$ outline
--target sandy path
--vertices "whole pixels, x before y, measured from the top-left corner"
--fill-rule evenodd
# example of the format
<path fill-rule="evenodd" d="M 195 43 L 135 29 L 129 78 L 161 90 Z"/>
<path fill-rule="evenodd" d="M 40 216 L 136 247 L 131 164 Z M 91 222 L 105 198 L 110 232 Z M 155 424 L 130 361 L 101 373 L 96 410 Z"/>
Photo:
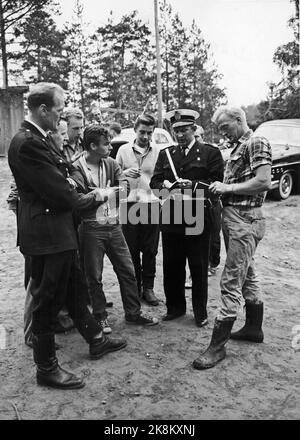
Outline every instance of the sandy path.
<path fill-rule="evenodd" d="M 66 367 L 81 372 L 86 376 L 86 386 L 83 390 L 65 392 L 38 387 L 35 382 L 35 374 L 31 350 L 23 345 L 22 320 L 24 295 L 23 284 L 23 259 L 15 245 L 15 221 L 13 213 L 8 212 L 5 200 L 9 190 L 9 170 L 5 160 L 0 158 L 0 199 L 1 229 L 0 252 L 0 322 L 7 330 L 7 347 L 0 349 L 0 419 L 16 419 L 15 404 L 22 419 L 127 419 L 131 420 L 144 419 L 156 420 L 167 419 L 300 419 L 300 352 L 292 348 L 292 328 L 300 323 L 300 301 L 299 297 L 300 251 L 299 223 L 300 215 L 300 195 L 293 196 L 286 202 L 267 201 L 265 208 L 268 223 L 266 235 L 257 252 L 257 264 L 265 297 L 265 342 L 261 344 L 240 343 L 232 341 L 228 343 L 228 357 L 215 368 L 207 371 L 196 371 L 191 366 L 192 361 L 209 342 L 214 317 L 219 307 L 219 273 L 209 281 L 209 326 L 199 330 L 193 323 L 190 299 L 186 316 L 170 323 L 161 323 L 158 327 L 145 329 L 125 326 L 116 278 L 109 264 L 105 268 L 105 290 L 115 304 L 110 315 L 115 335 L 122 335 L 128 339 L 128 347 L 120 352 L 110 354 L 98 361 L 89 361 L 87 347 L 76 331 L 56 337 L 63 347 L 58 353 L 61 363 Z M 160 316 L 165 312 L 162 287 L 162 258 L 160 249 L 158 260 L 158 273 L 156 283 L 156 293 L 162 301 L 160 306 L 150 311 Z M 300 346 L 300 338 L 294 340 L 295 347 Z M 242 322 L 242 312 L 236 326 Z"/>

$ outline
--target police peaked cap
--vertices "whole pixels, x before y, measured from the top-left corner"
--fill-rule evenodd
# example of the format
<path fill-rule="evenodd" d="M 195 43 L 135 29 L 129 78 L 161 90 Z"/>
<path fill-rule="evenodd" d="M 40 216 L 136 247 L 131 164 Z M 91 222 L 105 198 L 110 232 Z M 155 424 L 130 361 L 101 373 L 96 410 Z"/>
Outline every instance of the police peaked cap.
<path fill-rule="evenodd" d="M 198 116 L 200 116 L 198 112 L 190 109 L 180 109 L 176 110 L 173 110 L 166 113 L 165 118 L 166 119 L 170 122 L 173 128 L 179 127 L 182 126 L 186 126 L 195 125 L 196 120 L 200 117 Z"/>

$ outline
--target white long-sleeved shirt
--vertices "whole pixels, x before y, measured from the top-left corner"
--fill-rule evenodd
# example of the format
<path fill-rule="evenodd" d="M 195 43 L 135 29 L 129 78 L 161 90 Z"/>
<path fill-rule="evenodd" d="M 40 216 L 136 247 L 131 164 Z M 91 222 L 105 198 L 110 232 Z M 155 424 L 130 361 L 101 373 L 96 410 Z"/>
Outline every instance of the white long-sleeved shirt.
<path fill-rule="evenodd" d="M 125 171 L 130 168 L 137 168 L 142 172 L 139 178 L 133 178 L 127 177 L 130 185 L 130 192 L 128 196 L 127 202 L 134 202 L 151 203 L 159 201 L 154 195 L 149 185 L 160 150 L 157 146 L 151 143 L 149 147 L 142 153 L 135 148 L 135 143 L 130 143 L 124 145 L 119 148 L 116 158 L 117 161 L 122 170 Z"/>

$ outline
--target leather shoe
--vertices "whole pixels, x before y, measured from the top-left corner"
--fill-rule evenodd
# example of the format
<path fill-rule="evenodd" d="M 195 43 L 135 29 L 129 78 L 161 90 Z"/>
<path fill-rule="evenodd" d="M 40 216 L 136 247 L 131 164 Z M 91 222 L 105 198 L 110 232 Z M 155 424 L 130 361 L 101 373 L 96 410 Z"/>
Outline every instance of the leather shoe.
<path fill-rule="evenodd" d="M 107 337 L 103 334 L 104 335 L 100 338 L 94 339 L 90 344 L 89 350 L 91 359 L 95 360 L 100 358 L 106 354 L 112 352 L 117 351 L 126 347 L 127 343 L 126 340 L 120 338 L 116 338 L 112 339 Z"/>
<path fill-rule="evenodd" d="M 51 369 L 47 368 L 42 368 L 38 365 L 36 378 L 39 385 L 45 385 L 54 388 L 69 390 L 72 389 L 79 389 L 84 387 L 85 385 L 84 381 L 80 378 L 76 376 L 76 375 L 65 370 L 56 362 Z"/>
<path fill-rule="evenodd" d="M 144 301 L 150 305 L 154 306 L 158 306 L 159 305 L 159 301 L 156 297 L 153 291 L 153 289 L 147 288 L 145 288 L 143 292 L 142 298 L 143 296 Z"/>
<path fill-rule="evenodd" d="M 185 315 L 187 313 L 185 312 L 174 312 L 172 313 L 168 313 L 162 317 L 163 322 L 164 321 L 168 321 L 173 320 L 180 317 Z"/>

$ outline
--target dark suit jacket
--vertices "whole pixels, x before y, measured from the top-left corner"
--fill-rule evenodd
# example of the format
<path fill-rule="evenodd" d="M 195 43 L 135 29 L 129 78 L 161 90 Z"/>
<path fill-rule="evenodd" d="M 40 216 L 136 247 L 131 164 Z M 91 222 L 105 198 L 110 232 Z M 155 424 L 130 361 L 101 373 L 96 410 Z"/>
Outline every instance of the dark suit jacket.
<path fill-rule="evenodd" d="M 180 146 L 169 147 L 169 151 L 173 161 L 178 177 L 191 180 L 193 185 L 193 193 L 195 189 L 203 189 L 205 197 L 212 199 L 212 194 L 208 191 L 208 187 L 201 185 L 200 181 L 209 184 L 217 180 L 222 182 L 224 166 L 222 156 L 220 150 L 212 145 L 196 141 L 187 155 L 183 157 Z M 153 175 L 150 184 L 150 188 L 160 190 L 162 189 L 164 180 L 169 180 L 172 184 L 176 180 L 172 171 L 165 149 L 159 154 Z M 162 231 L 179 231 L 183 229 L 172 224 L 172 213 L 171 215 L 171 228 L 168 226 L 161 226 Z M 170 210 L 175 209 L 171 202 Z M 211 221 L 207 215 L 206 221 Z M 183 222 L 183 227 L 186 227 Z"/>
<path fill-rule="evenodd" d="M 50 254 L 77 249 L 77 238 L 72 216 L 72 211 L 97 204 L 93 195 L 79 195 L 71 186 L 67 180 L 69 173 L 68 165 L 64 158 L 39 131 L 26 120 L 19 131 L 12 140 L 8 152 L 8 161 L 17 185 L 20 199 L 18 214 L 18 230 L 20 249 L 24 255 L 37 255 Z"/>

